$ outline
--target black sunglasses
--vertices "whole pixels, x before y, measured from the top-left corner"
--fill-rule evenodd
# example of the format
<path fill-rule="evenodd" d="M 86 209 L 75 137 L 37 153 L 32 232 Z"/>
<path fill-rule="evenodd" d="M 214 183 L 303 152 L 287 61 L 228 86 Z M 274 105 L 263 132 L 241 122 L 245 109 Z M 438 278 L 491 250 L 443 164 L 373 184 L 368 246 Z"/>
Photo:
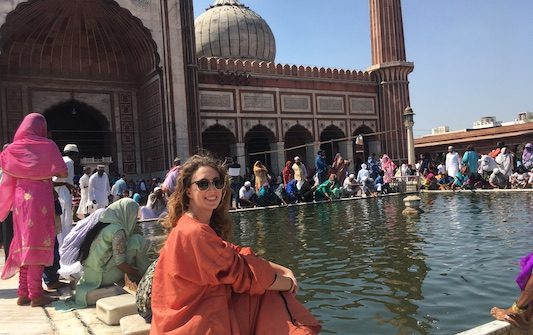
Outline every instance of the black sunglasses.
<path fill-rule="evenodd" d="M 206 180 L 208 179 L 202 179 L 194 182 L 191 184 L 195 184 L 198 186 L 199 190 L 204 191 L 209 189 L 210 184 L 213 184 L 216 189 L 223 189 L 225 185 L 225 181 L 221 179 L 217 178 L 212 181 Z"/>

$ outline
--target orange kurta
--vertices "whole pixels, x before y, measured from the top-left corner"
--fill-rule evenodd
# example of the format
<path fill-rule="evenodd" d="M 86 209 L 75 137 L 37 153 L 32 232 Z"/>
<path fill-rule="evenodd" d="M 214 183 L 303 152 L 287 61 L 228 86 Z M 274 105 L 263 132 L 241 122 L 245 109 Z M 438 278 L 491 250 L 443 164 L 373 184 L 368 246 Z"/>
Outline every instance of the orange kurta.
<path fill-rule="evenodd" d="M 320 329 L 319 324 L 295 298 L 292 294 L 283 293 L 265 290 L 275 281 L 275 272 L 268 262 L 254 255 L 250 248 L 241 248 L 222 240 L 209 226 L 183 214 L 169 236 L 161 252 L 154 276 L 151 303 L 153 316 L 150 334 L 182 334 L 193 335 L 197 334 L 236 335 L 261 334 L 312 334 Z M 310 325 L 314 330 L 307 327 L 301 325 Z"/>

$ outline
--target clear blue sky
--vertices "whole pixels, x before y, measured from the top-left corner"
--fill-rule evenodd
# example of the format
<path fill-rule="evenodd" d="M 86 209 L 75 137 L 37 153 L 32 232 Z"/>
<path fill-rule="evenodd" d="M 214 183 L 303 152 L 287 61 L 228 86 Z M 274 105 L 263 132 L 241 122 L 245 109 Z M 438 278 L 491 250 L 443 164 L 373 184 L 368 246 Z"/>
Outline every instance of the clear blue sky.
<path fill-rule="evenodd" d="M 415 137 L 430 133 L 432 128 L 446 124 L 453 130 L 468 128 L 482 116 L 495 116 L 500 121 L 513 121 L 519 113 L 533 110 L 533 0 L 403 0 L 402 4 L 407 60 L 415 63 L 415 70 L 409 77 L 411 105 L 415 113 Z M 277 46 L 276 62 L 280 63 L 362 70 L 367 69 L 371 64 L 369 9 L 367 0 L 240 0 L 268 21 L 275 35 Z M 194 0 L 195 18 L 214 2 L 210 0 Z"/>

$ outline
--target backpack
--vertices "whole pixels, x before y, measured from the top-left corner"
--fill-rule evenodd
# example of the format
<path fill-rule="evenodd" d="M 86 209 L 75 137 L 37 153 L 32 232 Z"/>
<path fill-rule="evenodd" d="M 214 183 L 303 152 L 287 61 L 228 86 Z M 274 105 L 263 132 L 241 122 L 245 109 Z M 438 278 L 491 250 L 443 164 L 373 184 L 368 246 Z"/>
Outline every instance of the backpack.
<path fill-rule="evenodd" d="M 158 259 L 156 259 L 148 268 L 140 282 L 139 282 L 136 294 L 136 302 L 138 314 L 144 318 L 147 323 L 151 323 L 152 316 L 151 303 L 152 284 L 156 266 Z"/>

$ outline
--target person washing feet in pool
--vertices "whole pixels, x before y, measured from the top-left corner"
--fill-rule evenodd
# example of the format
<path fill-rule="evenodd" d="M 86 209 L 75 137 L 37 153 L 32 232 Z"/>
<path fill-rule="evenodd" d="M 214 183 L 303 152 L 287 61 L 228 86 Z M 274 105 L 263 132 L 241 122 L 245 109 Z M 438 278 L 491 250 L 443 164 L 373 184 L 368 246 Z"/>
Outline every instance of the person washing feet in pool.
<path fill-rule="evenodd" d="M 31 113 L 25 117 L 15 134 L 13 143 L 0 153 L 0 166 L 3 171 L 2 182 L 0 186 L 0 221 L 4 220 L 13 208 L 13 217 L 14 235 L 10 247 L 10 252 L 2 273 L 2 279 L 9 279 L 19 271 L 18 305 L 23 305 L 31 303 L 32 307 L 43 306 L 51 302 L 51 298 L 45 296 L 41 280 L 45 266 L 52 265 L 54 256 L 55 228 L 53 190 L 52 179 L 53 175 L 62 178 L 68 176 L 67 167 L 56 144 L 47 138 L 47 127 L 46 120 L 41 114 Z"/>
<path fill-rule="evenodd" d="M 197 335 L 210 334 L 224 335 L 237 334 L 316 334 L 321 328 L 318 321 L 296 300 L 295 294 L 298 288 L 298 282 L 290 269 L 258 257 L 250 248 L 238 246 L 226 241 L 232 234 L 228 200 L 231 194 L 227 172 L 219 162 L 210 157 L 195 155 L 185 162 L 177 186 L 168 203 L 169 214 L 164 225 L 171 230 L 167 240 L 159 256 L 153 279 L 151 302 L 152 315 L 151 334 Z"/>

